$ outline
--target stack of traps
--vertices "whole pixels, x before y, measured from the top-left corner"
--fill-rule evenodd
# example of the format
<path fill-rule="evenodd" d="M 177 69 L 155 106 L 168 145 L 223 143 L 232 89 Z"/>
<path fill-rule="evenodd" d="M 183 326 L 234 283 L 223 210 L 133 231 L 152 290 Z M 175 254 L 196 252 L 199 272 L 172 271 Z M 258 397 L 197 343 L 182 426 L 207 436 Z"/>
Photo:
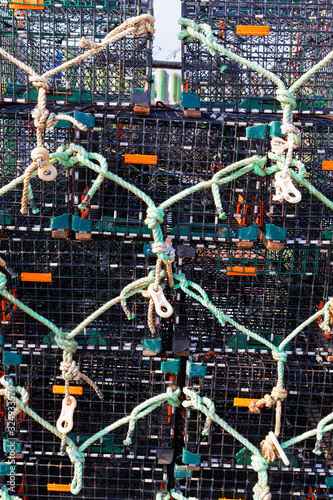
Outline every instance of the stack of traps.
<path fill-rule="evenodd" d="M 157 205 L 177 193 L 211 177 L 230 164 L 257 154 L 264 157 L 270 149 L 270 122 L 281 120 L 273 83 L 221 56 L 212 57 L 199 41 L 183 42 L 182 75 L 185 90 L 201 96 L 202 119 L 184 119 L 182 110 L 153 108 L 148 118 L 134 116 L 131 107 L 115 106 L 129 100 L 131 91 L 150 88 L 152 40 L 145 35 L 140 39 L 126 38 L 91 59 L 54 77 L 47 99 L 50 111 L 83 112 L 91 116 L 87 133 L 60 124 L 47 132 L 45 141 L 50 152 L 72 142 L 106 158 L 109 170 L 146 192 Z M 333 221 L 332 211 L 300 185 L 303 200 L 297 205 L 274 202 L 274 176 L 262 177 L 249 173 L 219 188 L 225 217 L 219 220 L 210 189 L 194 193 L 166 210 L 162 230 L 176 251 L 174 270 L 204 288 L 213 303 L 233 319 L 276 345 L 333 295 L 331 276 Z M 77 336 L 78 348 L 75 357 L 82 371 L 95 381 L 105 394 L 102 402 L 87 384 L 73 385 L 78 402 L 72 438 L 78 444 L 106 425 L 129 414 L 139 403 L 164 392 L 171 385 L 191 388 L 214 401 L 217 413 L 257 446 L 274 426 L 274 410 L 263 408 L 259 416 L 248 413 L 248 399 L 261 399 L 277 381 L 276 363 L 266 348 L 228 324 L 223 328 L 208 310 L 178 290 L 173 299 L 174 317 L 156 323 L 157 338 L 152 338 L 147 323 L 148 301 L 139 294 L 127 302 L 136 317 L 129 322 L 119 305 L 108 310 Z M 0 197 L 0 254 L 17 276 L 7 275 L 7 289 L 30 308 L 48 318 L 64 331 L 69 331 L 133 281 L 148 275 L 157 261 L 151 250 L 152 234 L 145 224 L 146 205 L 138 198 L 106 178 L 84 214 L 77 208 L 98 174 L 78 165 L 72 168 L 59 168 L 56 183 L 43 183 L 37 178 L 32 179 L 33 202 L 39 213 L 20 214 L 22 184 Z M 201 437 L 205 417 L 194 410 L 178 411 L 164 404 L 138 423 L 129 448 L 123 444 L 127 429 L 123 426 L 88 448 L 79 500 L 155 500 L 157 493 L 173 487 L 198 500 L 250 499 L 256 479 L 247 451 L 217 425 L 212 425 L 210 437 Z M 225 47 L 272 70 L 289 85 L 331 49 L 332 7 L 324 2 L 292 1 L 223 2 L 195 0 L 182 2 L 182 16 L 209 24 Z M 83 36 L 100 41 L 115 25 L 130 16 L 152 12 L 152 1 L 45 2 L 43 10 L 14 10 L 4 6 L 1 21 L 1 46 L 42 73 L 79 53 L 78 39 Z M 1 303 L 3 374 L 28 390 L 30 407 L 50 423 L 56 422 L 61 406 L 61 353 L 48 329 L 4 299 Z M 332 410 L 332 368 L 333 346 L 330 335 L 324 336 L 318 321 L 311 324 L 287 346 L 285 381 L 288 397 L 283 404 L 281 441 L 314 428 Z M 21 412 L 17 422 L 16 474 L 18 495 L 24 500 L 70 498 L 69 487 L 73 471 L 68 456 L 59 456 L 60 441 Z M 307 180 L 333 201 L 330 165 L 333 156 L 332 123 L 328 116 L 332 107 L 331 65 L 327 66 L 298 93 L 295 125 L 301 130 L 301 145 L 293 154 L 307 166 Z M 17 103 L 0 109 L 0 173 L 5 185 L 24 172 L 37 139 L 31 114 L 37 94 L 25 73 L 6 61 L 0 71 L 2 101 Z M 273 500 L 308 500 L 333 498 L 333 460 L 330 439 L 325 434 L 320 458 L 313 455 L 314 437 L 290 448 L 288 468 L 278 461 L 269 468 L 269 479 Z M 0 466 L 1 481 L 6 484 L 8 450 L 5 423 L 0 429 L 4 458 Z M 258 27 L 254 36 L 238 33 L 238 26 Z M 146 356 L 147 346 L 154 345 L 156 357 Z M 252 134 L 250 128 L 261 125 L 259 137 Z M 2 404 L 0 411 L 6 417 L 9 409 Z"/>

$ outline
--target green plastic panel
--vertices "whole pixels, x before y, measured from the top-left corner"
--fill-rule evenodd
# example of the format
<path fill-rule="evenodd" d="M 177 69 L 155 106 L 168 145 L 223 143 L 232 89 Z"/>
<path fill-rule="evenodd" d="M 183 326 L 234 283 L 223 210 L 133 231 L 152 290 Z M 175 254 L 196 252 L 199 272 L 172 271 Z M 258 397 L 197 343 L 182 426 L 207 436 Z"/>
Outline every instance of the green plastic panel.
<path fill-rule="evenodd" d="M 205 366 L 199 363 L 195 363 L 193 362 L 187 361 L 186 366 L 186 374 L 189 376 L 197 376 L 202 377 L 200 376 L 205 376 L 207 372 L 207 366 Z"/>
<path fill-rule="evenodd" d="M 182 461 L 184 464 L 191 465 L 200 465 L 201 461 L 201 455 L 198 455 L 191 452 L 183 448 L 182 455 Z"/>
<path fill-rule="evenodd" d="M 173 360 L 162 361 L 161 364 L 161 370 L 162 372 L 171 373 L 179 373 L 180 369 L 180 359 L 175 359 Z"/>

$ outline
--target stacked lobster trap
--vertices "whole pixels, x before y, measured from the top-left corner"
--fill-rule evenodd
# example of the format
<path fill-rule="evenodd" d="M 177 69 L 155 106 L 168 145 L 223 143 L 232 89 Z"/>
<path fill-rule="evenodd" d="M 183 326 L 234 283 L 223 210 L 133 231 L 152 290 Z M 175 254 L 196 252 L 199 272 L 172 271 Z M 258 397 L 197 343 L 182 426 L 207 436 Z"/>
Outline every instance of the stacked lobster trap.
<path fill-rule="evenodd" d="M 332 305 L 333 171 L 331 60 L 332 5 L 317 1 L 182 1 L 181 33 L 183 90 L 180 108 L 150 103 L 153 2 L 144 0 L 70 1 L 27 0 L 3 4 L 0 15 L 1 68 L 0 145 L 0 266 L 2 370 L 0 492 L 1 500 L 61 498 L 151 500 L 333 499 L 333 455 L 330 435 L 332 416 Z M 297 80 L 326 56 L 327 62 L 302 85 Z M 144 24 L 136 21 L 122 25 L 128 18 L 144 15 Z M 73 429 L 65 428 L 72 417 Z"/>

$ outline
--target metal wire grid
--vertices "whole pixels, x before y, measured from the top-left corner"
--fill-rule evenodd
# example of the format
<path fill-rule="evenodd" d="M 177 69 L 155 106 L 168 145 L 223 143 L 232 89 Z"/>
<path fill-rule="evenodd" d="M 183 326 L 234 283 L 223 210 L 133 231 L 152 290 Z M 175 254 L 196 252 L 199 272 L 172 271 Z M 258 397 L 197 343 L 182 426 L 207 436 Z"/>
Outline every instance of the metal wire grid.
<path fill-rule="evenodd" d="M 46 143 L 51 151 L 72 141 L 93 152 L 98 152 L 106 158 L 110 170 L 149 194 L 157 204 L 202 180 L 207 180 L 227 165 L 257 153 L 263 155 L 270 150 L 269 139 L 246 139 L 246 127 L 269 122 L 273 116 L 218 115 L 214 118 L 204 114 L 202 121 L 186 120 L 176 111 L 154 110 L 149 118 L 136 117 L 129 111 L 110 108 L 102 112 L 93 109 L 87 110 L 95 116 L 95 127 L 86 133 L 58 127 L 47 133 Z M 270 223 L 287 229 L 287 240 L 291 243 L 313 243 L 331 238 L 324 231 L 333 224 L 332 212 L 301 185 L 302 201 L 297 205 L 272 202 L 274 176 L 261 178 L 251 173 L 220 188 L 223 207 L 227 216 L 226 220 L 218 220 L 211 192 L 207 190 L 189 196 L 166 211 L 164 230 L 168 236 L 187 239 L 218 239 L 228 241 L 237 240 L 239 227 Z M 56 183 L 43 183 L 37 178 L 32 180 L 34 202 L 41 212 L 24 216 L 19 213 L 22 185 L 17 186 L 0 199 L 1 211 L 8 217 L 1 224 L 4 229 L 31 231 L 50 231 L 50 218 L 64 214 L 82 215 L 77 206 L 97 175 L 81 166 L 68 171 L 60 167 Z M 92 223 L 93 234 L 110 234 L 125 236 L 149 235 L 150 231 L 144 224 L 146 207 L 138 198 L 107 179 L 91 200 L 88 218 Z M 333 153 L 331 136 L 332 128 L 330 120 L 309 118 L 296 121 L 302 133 L 302 144 L 294 155 L 306 164 L 308 180 L 331 200 L 333 195 L 330 171 L 322 170 L 323 160 L 331 160 Z M 14 109 L 3 110 L 0 145 L 2 154 L 0 167 L 5 182 L 11 181 L 27 167 L 31 150 L 35 147 L 34 131 L 29 108 L 19 113 Z M 125 154 L 157 156 L 157 165 L 128 163 Z"/>
<path fill-rule="evenodd" d="M 145 13 L 152 13 L 152 0 L 143 0 L 107 2 L 103 5 L 98 1 L 93 0 L 92 6 L 76 5 L 59 2 L 40 10 L 14 10 L 4 6 L 0 20 L 0 43 L 2 47 L 20 60 L 31 66 L 37 73 L 41 74 L 82 53 L 79 41 L 83 36 L 98 42 L 115 27 L 129 17 Z M 62 104 L 74 102 L 84 103 L 129 100 L 132 91 L 150 86 L 151 76 L 152 41 L 150 36 L 144 35 L 138 38 L 128 37 L 113 44 L 97 55 L 52 77 L 52 85 L 47 96 L 47 101 Z M 25 72 L 3 58 L 3 65 L 0 72 L 1 88 L 1 99 L 5 101 L 30 102 L 37 102 L 37 92 Z"/>
<path fill-rule="evenodd" d="M 201 363 L 208 367 L 206 377 L 187 377 L 185 384 L 214 401 L 217 413 L 233 427 L 257 446 L 270 430 L 274 428 L 273 409 L 262 408 L 260 415 L 250 414 L 248 408 L 235 406 L 235 398 L 259 398 L 270 392 L 276 377 L 276 363 L 266 356 L 241 354 L 237 356 L 233 354 L 212 356 L 208 354 L 200 354 L 192 356 L 192 361 Z M 201 433 L 206 419 L 200 412 L 186 409 L 184 422 L 185 428 L 184 438 L 185 448 L 193 453 L 201 455 L 201 467 L 193 467 L 193 478 L 178 482 L 185 496 L 217 499 L 222 497 L 247 499 L 252 498 L 252 489 L 256 481 L 256 474 L 250 466 L 250 456 L 239 443 L 214 423 L 209 437 L 202 437 Z M 285 386 L 289 395 L 283 404 L 281 442 L 315 427 L 322 417 L 330 413 L 332 404 L 330 387 L 332 383 L 332 375 L 329 363 L 323 362 L 321 358 L 302 356 L 290 357 L 285 368 Z M 332 452 L 330 439 L 326 436 L 322 447 L 323 455 L 317 458 L 312 452 L 316 439 L 311 438 L 290 448 L 289 459 L 293 467 L 286 467 L 280 462 L 273 463 L 269 471 L 269 485 L 274 499 L 309 498 L 328 498 L 330 490 L 325 484 L 325 479 L 330 476 L 332 468 Z"/>
<path fill-rule="evenodd" d="M 135 407 L 146 400 L 166 391 L 167 387 L 176 383 L 176 375 L 161 373 L 161 358 L 156 359 L 142 357 L 140 353 L 134 355 L 128 351 L 115 351 L 96 352 L 96 350 L 78 350 L 75 357 L 81 371 L 92 379 L 103 393 L 104 399 L 100 400 L 93 389 L 84 382 L 74 382 L 69 385 L 82 387 L 82 395 L 75 396 L 77 403 L 74 418 L 74 427 L 69 436 L 78 445 L 82 444 L 86 439 L 110 424 L 130 414 Z M 47 421 L 54 425 L 60 414 L 62 401 L 64 396 L 53 392 L 55 386 L 64 386 L 59 367 L 62 359 L 61 353 L 53 349 L 37 350 L 31 348 L 18 350 L 22 353 L 22 364 L 4 367 L 5 376 L 10 376 L 19 385 L 27 389 L 29 393 L 29 407 Z M 143 419 L 138 421 L 132 439 L 132 446 L 125 446 L 122 441 L 126 438 L 127 426 L 122 426 L 89 447 L 86 451 L 90 457 L 103 458 L 108 458 L 125 460 L 136 459 L 161 459 L 160 448 L 173 448 L 174 411 L 166 403 Z M 60 450 L 60 440 L 31 418 L 21 413 L 17 425 L 17 438 L 22 444 L 22 452 L 26 459 L 35 455 L 58 457 Z M 63 462 L 69 462 L 68 456 Z"/>
<path fill-rule="evenodd" d="M 35 238 L 29 239 L 15 238 L 1 242 L 2 256 L 19 277 L 11 278 L 7 273 L 8 287 L 24 304 L 43 315 L 64 330 L 69 331 L 109 300 L 118 296 L 123 288 L 134 280 L 144 277 L 154 266 L 154 259 L 143 254 L 144 241 L 109 240 L 84 242 Z M 77 337 L 80 349 L 120 350 L 124 349 L 133 352 L 142 350 L 142 340 L 151 337 L 147 324 L 148 301 L 139 294 L 129 300 L 128 306 L 135 314 L 135 319 L 129 321 L 119 304 L 111 308 L 96 319 Z M 3 299 L 2 304 L 3 330 L 6 344 L 16 347 L 22 342 L 25 348 L 30 345 L 35 347 L 56 345 L 54 338 L 47 328 Z M 157 337 L 162 338 L 163 350 L 171 350 L 172 322 L 164 321 L 156 324 Z M 21 273 L 50 273 L 52 282 L 46 283 L 21 281 Z"/>
<path fill-rule="evenodd" d="M 332 38 L 331 34 L 333 14 L 330 2 L 311 1 L 277 2 L 245 2 L 241 0 L 233 2 L 220 1 L 182 0 L 182 17 L 193 19 L 196 23 L 207 23 L 212 27 L 215 37 L 226 48 L 237 54 L 260 64 L 280 77 L 289 86 L 332 50 Z M 186 90 L 197 93 L 200 97 L 203 107 L 231 110 L 254 110 L 280 109 L 278 101 L 274 100 L 276 88 L 270 80 L 220 55 L 212 57 L 204 46 L 197 41 L 185 41 L 182 46 L 182 79 Z M 304 86 L 300 90 L 297 95 L 299 110 L 332 109 L 332 91 L 331 84 L 332 64 L 329 64 Z M 253 35 L 237 34 L 237 26 L 269 26 L 269 35 L 263 36 L 259 33 Z"/>
<path fill-rule="evenodd" d="M 88 457 L 83 471 L 84 483 L 81 493 L 74 497 L 80 500 L 86 499 L 101 500 L 123 500 L 124 498 L 146 500 L 155 500 L 156 493 L 161 489 L 166 489 L 167 477 L 167 467 L 163 465 L 156 465 L 154 460 L 130 460 L 94 458 Z M 72 498 L 71 492 L 47 491 L 47 484 L 56 484 L 69 485 L 71 480 L 71 469 L 67 459 L 63 459 L 56 457 L 48 457 L 34 456 L 24 461 L 17 460 L 17 479 L 22 481 L 22 498 L 35 498 L 49 500 L 56 498 Z"/>
<path fill-rule="evenodd" d="M 177 252 L 179 257 L 177 272 L 183 272 L 187 279 L 199 284 L 207 293 L 213 304 L 242 325 L 263 336 L 272 342 L 278 343 L 299 325 L 318 310 L 331 294 L 330 270 L 331 250 L 317 247 L 301 247 L 286 248 L 279 252 L 259 248 L 247 250 L 234 248 L 223 244 L 204 243 L 179 245 Z M 258 352 L 266 349 L 265 346 L 247 337 L 229 324 L 223 327 L 219 323 L 204 307 L 178 291 L 175 303 L 174 345 L 183 346 L 175 351 L 189 349 L 192 353 L 205 351 L 222 352 L 247 351 Z M 319 349 L 327 354 L 332 349 L 332 345 L 324 336 L 317 323 L 312 323 L 289 344 L 288 350 L 295 352 L 315 352 Z"/>

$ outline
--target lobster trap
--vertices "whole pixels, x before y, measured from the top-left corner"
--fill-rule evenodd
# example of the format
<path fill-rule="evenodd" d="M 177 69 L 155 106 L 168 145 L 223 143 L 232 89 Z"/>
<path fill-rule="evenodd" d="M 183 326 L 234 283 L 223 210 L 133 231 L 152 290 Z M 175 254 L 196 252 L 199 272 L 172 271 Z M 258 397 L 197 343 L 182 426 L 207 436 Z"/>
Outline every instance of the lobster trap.
<path fill-rule="evenodd" d="M 249 402 L 254 398 L 258 399 L 271 390 L 276 377 L 276 364 L 263 355 L 239 354 L 194 354 L 187 363 L 186 385 L 215 403 L 216 413 L 237 431 L 257 446 L 274 426 L 273 408 L 262 408 L 259 414 L 249 413 Z M 205 498 L 209 495 L 211 499 L 226 498 L 251 498 L 253 485 L 256 481 L 249 452 L 237 441 L 214 422 L 210 434 L 206 437 L 201 435 L 205 422 L 205 417 L 199 411 L 187 410 L 184 417 L 184 446 L 181 459 L 190 471 L 178 480 L 178 486 L 184 495 Z M 312 356 L 302 356 L 290 357 L 285 367 L 285 386 L 289 394 L 283 404 L 282 413 L 281 435 L 278 439 L 283 442 L 297 435 L 316 427 L 322 416 L 330 413 L 331 399 L 330 389 L 332 376 L 329 364 Z M 313 438 L 309 438 L 305 442 L 286 449 L 286 453 L 291 465 L 286 467 L 280 460 L 272 463 L 269 472 L 269 479 L 272 496 L 278 499 L 289 499 L 297 497 L 304 499 L 316 497 L 322 499 L 330 497 L 330 480 L 332 473 L 332 452 L 329 438 L 322 442 L 322 456 L 316 457 L 312 452 L 316 442 Z"/>
<path fill-rule="evenodd" d="M 331 250 L 318 247 L 285 247 L 281 252 L 264 249 L 239 249 L 226 244 L 200 243 L 183 244 L 178 245 L 178 272 L 182 272 L 188 279 L 204 288 L 213 304 L 239 324 L 257 333 L 276 345 L 307 318 L 318 311 L 331 294 L 330 270 Z M 174 350 L 180 352 L 240 352 L 250 351 L 259 353 L 267 348 L 259 342 L 249 337 L 235 326 L 228 324 L 224 326 L 200 304 L 178 291 L 175 303 Z M 331 355 L 333 346 L 329 335 L 325 336 L 319 326 L 320 321 L 310 325 L 288 345 L 288 350 L 295 352 L 323 352 L 326 356 Z"/>
<path fill-rule="evenodd" d="M 86 4 L 82 2 L 56 2 L 46 6 L 43 10 L 26 10 L 19 7 L 12 8 L 4 7 L 0 22 L 0 43 L 2 48 L 24 63 L 28 64 L 40 75 L 83 53 L 86 49 L 81 48 L 79 41 L 83 37 L 98 43 L 113 29 L 127 18 L 141 14 L 152 14 L 152 0 L 143 0 L 106 2 L 90 1 Z M 50 79 L 51 85 L 47 92 L 47 102 L 60 104 L 77 103 L 83 104 L 95 102 L 107 103 L 112 102 L 116 104 L 122 100 L 129 101 L 132 91 L 142 89 L 149 90 L 151 78 L 152 41 L 149 35 L 135 37 L 129 35 L 86 61 L 81 61 L 77 66 L 61 70 Z M 38 91 L 24 71 L 2 57 L 2 68 L 0 73 L 1 87 L 1 99 L 5 102 L 37 102 Z"/>
<path fill-rule="evenodd" d="M 308 71 L 332 50 L 332 7 L 329 2 L 313 1 L 270 2 L 260 1 L 255 3 L 239 1 L 231 2 L 219 1 L 183 0 L 182 5 L 182 17 L 194 20 L 197 24 L 206 23 L 211 27 L 216 41 L 235 54 L 260 65 L 282 79 L 290 87 L 300 76 Z M 219 54 L 212 56 L 206 48 L 196 40 L 183 42 L 182 54 L 182 79 L 185 91 L 194 92 L 200 97 L 202 108 L 249 112 L 256 110 L 265 112 L 278 111 L 282 108 L 275 98 L 276 87 L 272 81 L 253 70 Z M 302 86 L 296 95 L 298 111 L 308 113 L 332 108 L 332 88 L 331 84 L 332 62 Z"/>

